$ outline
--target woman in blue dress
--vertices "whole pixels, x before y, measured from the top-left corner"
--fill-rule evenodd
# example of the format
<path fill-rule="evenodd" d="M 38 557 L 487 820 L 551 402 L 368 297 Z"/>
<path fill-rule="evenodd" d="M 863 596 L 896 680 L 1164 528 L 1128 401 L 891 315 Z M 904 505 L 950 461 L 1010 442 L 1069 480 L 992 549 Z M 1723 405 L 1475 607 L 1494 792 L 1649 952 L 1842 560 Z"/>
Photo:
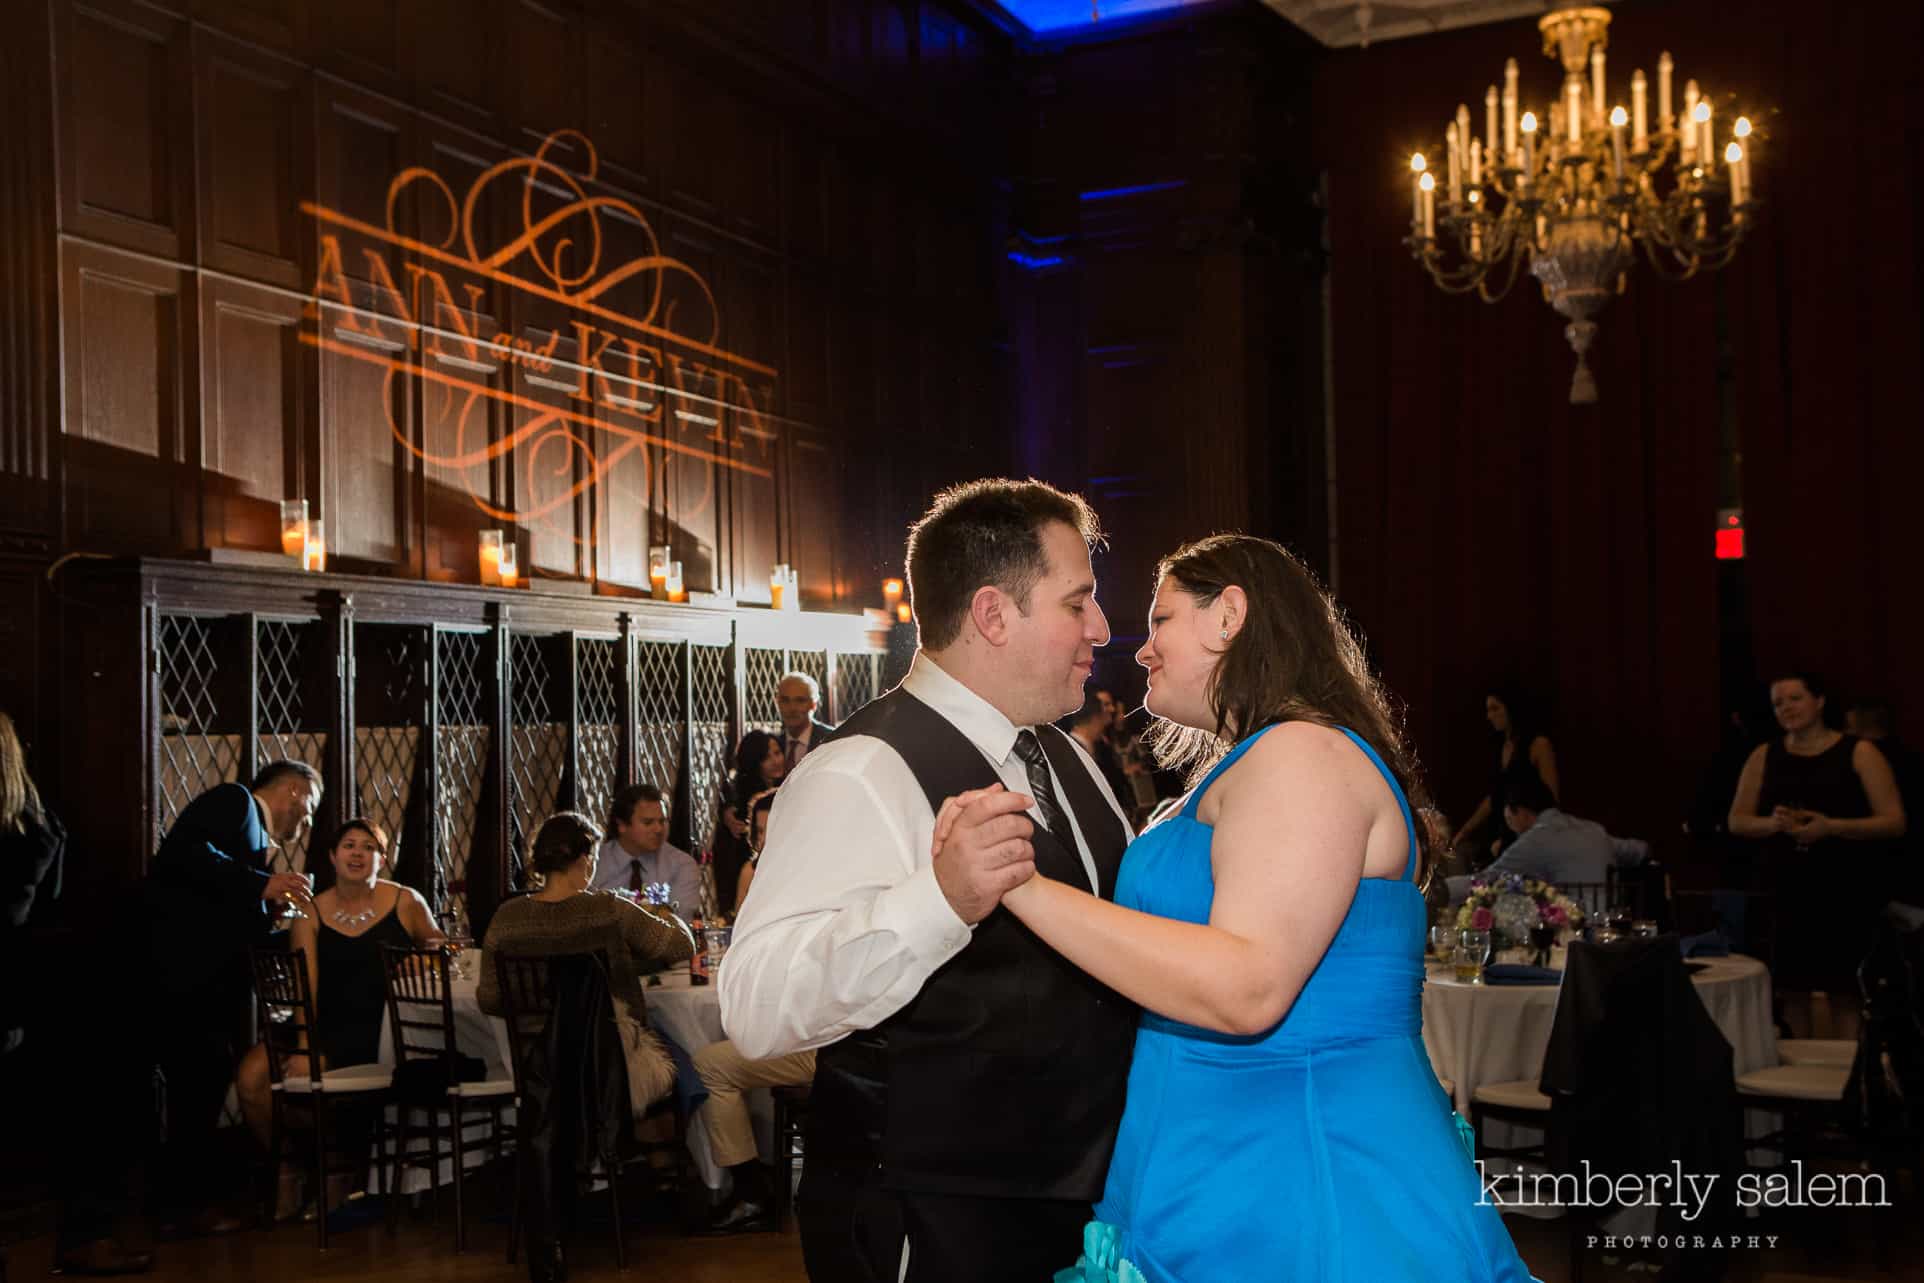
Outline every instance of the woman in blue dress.
<path fill-rule="evenodd" d="M 1130 846 L 1112 904 L 1039 875 L 1007 894 L 1002 903 L 1066 957 L 1143 1008 L 1117 1146 L 1081 1259 L 1057 1281 L 1368 1283 L 1522 1283 L 1530 1277 L 1483 1186 L 1420 1040 L 1424 902 L 1417 885 L 1425 845 L 1409 809 L 1418 781 L 1384 694 L 1367 670 L 1361 647 L 1313 576 L 1280 545 L 1247 536 L 1218 536 L 1187 546 L 1162 562 L 1142 662 L 1161 757 L 1190 767 L 1195 787 Z"/>

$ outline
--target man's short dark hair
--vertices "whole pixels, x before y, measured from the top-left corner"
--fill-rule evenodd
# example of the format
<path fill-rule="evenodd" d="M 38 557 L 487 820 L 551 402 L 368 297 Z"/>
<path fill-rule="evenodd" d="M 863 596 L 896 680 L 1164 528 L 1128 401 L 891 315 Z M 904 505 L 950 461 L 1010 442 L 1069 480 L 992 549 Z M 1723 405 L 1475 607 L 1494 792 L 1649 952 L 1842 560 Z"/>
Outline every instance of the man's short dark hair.
<path fill-rule="evenodd" d="M 607 823 L 606 836 L 613 837 L 621 825 L 632 822 L 634 812 L 637 806 L 644 801 L 662 805 L 665 813 L 666 807 L 661 790 L 652 784 L 638 783 L 619 790 L 613 798 Z"/>
<path fill-rule="evenodd" d="M 279 759 L 262 768 L 254 777 L 249 786 L 251 792 L 260 793 L 292 777 L 299 777 L 307 781 L 311 791 L 318 796 L 325 790 L 320 772 L 307 763 L 291 759 Z"/>
<path fill-rule="evenodd" d="M 1557 804 L 1557 800 L 1549 788 L 1535 773 L 1531 772 L 1509 782 L 1506 787 L 1505 807 L 1539 813 L 1554 808 Z"/>
<path fill-rule="evenodd" d="M 976 591 L 991 584 L 1009 594 L 1026 614 L 1032 589 L 1048 569 L 1041 531 L 1057 521 L 1074 529 L 1091 548 L 1103 539 L 1096 514 L 1083 499 L 1040 482 L 990 478 L 957 485 L 939 493 L 927 513 L 911 527 L 907 548 L 907 567 L 911 600 L 924 648 L 943 649 L 959 638 Z"/>

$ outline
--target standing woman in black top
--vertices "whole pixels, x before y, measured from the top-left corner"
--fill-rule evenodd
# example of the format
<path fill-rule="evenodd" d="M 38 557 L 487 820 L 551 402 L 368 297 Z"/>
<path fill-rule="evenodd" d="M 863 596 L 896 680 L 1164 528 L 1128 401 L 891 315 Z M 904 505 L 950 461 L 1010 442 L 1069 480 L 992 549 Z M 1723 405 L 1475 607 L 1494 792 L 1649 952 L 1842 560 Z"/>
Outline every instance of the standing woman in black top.
<path fill-rule="evenodd" d="M 1485 716 L 1495 735 L 1489 790 L 1468 819 L 1450 840 L 1453 851 L 1493 819 L 1495 832 L 1487 854 L 1494 856 L 1516 841 L 1517 836 L 1502 818 L 1515 780 L 1533 774 L 1548 788 L 1552 798 L 1561 798 L 1560 779 L 1554 748 L 1548 736 L 1542 733 L 1527 701 L 1513 688 L 1490 692 L 1485 699 Z"/>
<path fill-rule="evenodd" d="M 1798 673 L 1779 678 L 1769 687 L 1773 712 L 1784 733 L 1755 748 L 1746 762 L 1727 818 L 1731 835 L 1769 843 L 1766 882 L 1776 892 L 1777 920 L 1773 974 L 1780 989 L 1853 993 L 1855 968 L 1868 947 L 1871 930 L 1891 884 L 1895 841 L 1906 832 L 1906 816 L 1889 762 L 1871 742 L 1834 730 L 1824 721 L 1825 687 L 1814 676 Z"/>
<path fill-rule="evenodd" d="M 59 897 L 66 835 L 59 821 L 44 805 L 26 766 L 25 753 L 9 715 L 0 711 L 0 973 L 6 977 L 0 990 L 0 1057 L 20 1043 L 37 988 L 26 979 L 34 973 L 26 936 L 30 925 L 44 923 L 49 917 L 51 903 Z"/>

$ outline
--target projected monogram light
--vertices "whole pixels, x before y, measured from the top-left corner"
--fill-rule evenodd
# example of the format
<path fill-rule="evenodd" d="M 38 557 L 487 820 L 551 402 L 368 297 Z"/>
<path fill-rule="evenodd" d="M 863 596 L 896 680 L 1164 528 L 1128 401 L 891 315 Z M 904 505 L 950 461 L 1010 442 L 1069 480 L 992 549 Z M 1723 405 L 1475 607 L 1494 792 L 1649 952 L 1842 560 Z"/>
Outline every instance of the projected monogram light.
<path fill-rule="evenodd" d="M 647 218 L 626 200 L 589 192 L 599 164 L 590 140 L 566 129 L 548 136 L 534 154 L 501 162 L 481 173 L 461 198 L 436 172 L 418 166 L 404 170 L 388 186 L 382 227 L 308 201 L 301 206 L 320 226 L 320 256 L 302 341 L 384 371 L 384 402 L 394 440 L 424 462 L 459 472 L 476 506 L 496 519 L 536 523 L 626 473 L 620 496 L 646 502 L 650 450 L 687 457 L 763 478 L 770 477 L 778 431 L 768 412 L 776 371 L 721 347 L 721 319 L 710 287 L 688 264 L 663 254 Z M 515 194 L 520 226 L 503 244 L 490 245 L 489 192 Z M 422 423 L 418 437 L 397 414 L 396 379 L 420 380 Z M 542 318 L 508 333 L 482 319 L 500 304 Z M 679 506 L 678 519 L 696 516 L 713 501 L 714 469 L 702 468 L 704 492 Z M 505 457 L 512 464 L 508 501 L 497 502 L 492 464 Z M 404 234 L 406 198 L 418 191 L 421 238 Z M 615 224 L 638 254 L 612 252 Z M 388 255 L 402 251 L 404 283 L 395 280 Z M 572 532 L 572 519 L 545 523 Z"/>

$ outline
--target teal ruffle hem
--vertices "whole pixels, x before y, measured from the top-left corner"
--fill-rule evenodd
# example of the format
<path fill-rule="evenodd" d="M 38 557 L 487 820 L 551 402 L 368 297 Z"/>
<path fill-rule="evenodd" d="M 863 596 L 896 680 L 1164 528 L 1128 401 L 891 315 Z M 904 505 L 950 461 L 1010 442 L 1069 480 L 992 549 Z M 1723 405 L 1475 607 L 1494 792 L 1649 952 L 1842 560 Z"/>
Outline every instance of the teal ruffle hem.
<path fill-rule="evenodd" d="M 1074 1266 L 1056 1273 L 1053 1283 L 1147 1283 L 1141 1272 L 1131 1263 L 1119 1256 L 1120 1229 L 1103 1221 L 1091 1221 L 1085 1227 L 1083 1235 L 1083 1253 Z"/>

